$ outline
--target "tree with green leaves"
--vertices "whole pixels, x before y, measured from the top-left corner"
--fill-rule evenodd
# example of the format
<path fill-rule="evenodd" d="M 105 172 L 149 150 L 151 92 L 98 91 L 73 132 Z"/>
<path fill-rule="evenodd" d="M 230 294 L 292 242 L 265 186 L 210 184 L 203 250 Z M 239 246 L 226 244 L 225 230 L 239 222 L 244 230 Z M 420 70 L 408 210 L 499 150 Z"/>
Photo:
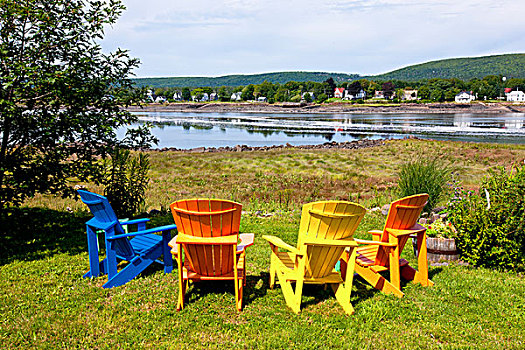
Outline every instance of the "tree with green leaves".
<path fill-rule="evenodd" d="M 191 92 L 189 88 L 188 87 L 184 87 L 182 90 L 182 100 L 187 101 L 191 100 Z"/>
<path fill-rule="evenodd" d="M 138 100 L 138 96 L 121 92 L 131 90 L 132 83 L 129 77 L 140 62 L 136 59 L 130 58 L 127 52 L 119 49 L 112 53 L 104 54 L 99 44 L 104 35 L 104 27 L 114 24 L 124 8 L 119 0 L 98 1 L 94 0 L 2 0 L 0 11 L 0 208 L 19 204 L 36 193 L 61 193 L 66 195 L 72 193 L 71 180 L 84 181 L 102 179 L 99 159 L 104 157 L 118 145 L 127 147 L 148 145 L 153 139 L 146 128 L 130 130 L 124 139 L 119 140 L 116 135 L 116 129 L 137 121 L 136 117 L 120 108 Z"/>
<path fill-rule="evenodd" d="M 326 95 L 329 97 L 333 96 L 335 91 L 336 85 L 333 78 L 331 77 L 329 77 L 325 82 L 326 86 L 327 84 L 328 91 L 325 91 Z"/>

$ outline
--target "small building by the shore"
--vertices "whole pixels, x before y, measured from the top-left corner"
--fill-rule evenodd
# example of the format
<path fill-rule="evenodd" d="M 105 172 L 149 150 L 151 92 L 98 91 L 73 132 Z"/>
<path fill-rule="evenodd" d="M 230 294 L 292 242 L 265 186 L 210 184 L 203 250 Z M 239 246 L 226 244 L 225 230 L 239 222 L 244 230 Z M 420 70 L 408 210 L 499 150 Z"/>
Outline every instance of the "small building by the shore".
<path fill-rule="evenodd" d="M 241 101 L 242 99 L 242 92 L 236 92 L 232 93 L 232 94 L 230 98 L 231 101 Z"/>
<path fill-rule="evenodd" d="M 366 96 L 366 91 L 365 93 L 364 89 L 360 89 L 356 94 L 352 94 L 349 90 L 345 90 L 344 99 L 347 100 L 364 99 Z"/>
<path fill-rule="evenodd" d="M 468 91 L 462 91 L 455 96 L 455 102 L 460 103 L 469 103 L 475 100 L 476 99 L 472 92 L 473 91 L 466 92 Z"/>
<path fill-rule="evenodd" d="M 345 89 L 343 88 L 335 88 L 334 93 L 334 98 L 343 98 L 344 96 Z"/>
<path fill-rule="evenodd" d="M 525 92 L 517 90 L 513 91 L 511 91 L 507 93 L 506 92 L 507 100 L 507 101 L 518 102 L 525 102 Z"/>
<path fill-rule="evenodd" d="M 377 99 L 382 99 L 386 98 L 384 96 L 384 92 L 380 90 L 376 90 L 374 93 L 374 97 L 372 98 Z"/>
<path fill-rule="evenodd" d="M 404 90 L 404 93 L 402 97 L 403 100 L 411 101 L 414 100 L 418 100 L 418 90 L 412 89 L 406 89 L 408 90 Z"/>
<path fill-rule="evenodd" d="M 182 101 L 182 92 L 180 91 L 175 91 L 173 95 L 173 100 L 176 101 Z"/>

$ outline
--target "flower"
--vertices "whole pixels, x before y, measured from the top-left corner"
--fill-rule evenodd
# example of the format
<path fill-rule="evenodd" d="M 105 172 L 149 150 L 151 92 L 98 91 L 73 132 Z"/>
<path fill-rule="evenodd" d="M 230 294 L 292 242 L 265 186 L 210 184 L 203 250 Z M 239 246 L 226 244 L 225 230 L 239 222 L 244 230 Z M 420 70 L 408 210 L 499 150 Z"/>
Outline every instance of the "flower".
<path fill-rule="evenodd" d="M 441 218 L 428 225 L 422 225 L 427 227 L 426 233 L 428 237 L 455 238 L 457 232 L 455 228 L 451 222 L 446 222 Z"/>

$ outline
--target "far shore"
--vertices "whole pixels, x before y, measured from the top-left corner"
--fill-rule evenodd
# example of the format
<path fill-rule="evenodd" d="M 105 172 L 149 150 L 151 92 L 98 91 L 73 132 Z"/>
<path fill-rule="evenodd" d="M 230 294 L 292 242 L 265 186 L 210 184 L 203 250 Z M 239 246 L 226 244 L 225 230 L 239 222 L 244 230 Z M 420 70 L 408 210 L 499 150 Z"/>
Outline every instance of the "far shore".
<path fill-rule="evenodd" d="M 416 114 L 443 113 L 478 113 L 482 114 L 521 113 L 525 113 L 525 104 L 517 104 L 501 102 L 499 103 L 490 103 L 476 102 L 468 104 L 450 103 L 432 103 L 422 104 L 412 103 L 390 104 L 381 103 L 373 104 L 360 104 L 342 103 L 320 104 L 292 103 L 277 103 L 273 104 L 248 102 L 240 103 L 229 103 L 211 102 L 209 103 L 186 103 L 148 104 L 141 106 L 131 106 L 125 109 L 132 112 L 191 112 L 214 113 L 288 113 L 292 114 L 329 113 L 357 113 L 361 114 L 384 113 L 412 113 Z"/>

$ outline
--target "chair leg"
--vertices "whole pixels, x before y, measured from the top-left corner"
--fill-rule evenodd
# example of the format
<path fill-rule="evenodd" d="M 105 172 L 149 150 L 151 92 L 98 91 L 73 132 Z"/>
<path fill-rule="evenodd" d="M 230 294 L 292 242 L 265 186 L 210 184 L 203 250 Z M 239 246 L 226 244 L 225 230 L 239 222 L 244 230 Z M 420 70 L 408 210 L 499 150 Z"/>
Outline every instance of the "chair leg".
<path fill-rule="evenodd" d="M 133 279 L 155 261 L 152 259 L 137 257 L 129 261 L 129 262 L 121 271 L 116 274 L 112 276 L 108 273 L 108 281 L 103 286 L 103 288 L 111 288 L 120 286 L 125 284 Z"/>
<path fill-rule="evenodd" d="M 331 284 L 331 286 L 339 303 L 343 308 L 345 312 L 350 315 L 354 313 L 354 309 L 350 302 L 350 298 L 353 282 L 354 267 L 355 267 L 356 250 L 357 249 L 353 248 L 350 254 L 345 254 L 345 260 L 342 260 L 341 265 L 342 267 L 344 264 L 344 279 L 343 277 L 344 282 L 337 284 Z M 343 266 L 340 270 L 343 271 Z"/>
<path fill-rule="evenodd" d="M 277 271 L 276 270 L 276 261 L 275 261 L 277 257 L 272 253 L 271 257 L 270 268 L 269 287 L 271 289 L 273 289 L 275 285 L 275 280 Z"/>
<path fill-rule="evenodd" d="M 162 242 L 162 249 L 164 268 L 164 273 L 171 273 L 173 269 L 173 258 L 171 253 L 168 244 L 171 238 L 171 234 L 169 230 L 167 231 L 163 231 L 162 234 L 163 239 Z"/>
<path fill-rule="evenodd" d="M 392 249 L 389 255 L 389 265 L 390 279 L 390 283 L 394 286 L 400 291 L 401 283 L 400 267 L 399 262 L 400 256 L 399 245 Z"/>
<path fill-rule="evenodd" d="M 233 251 L 232 249 L 233 254 L 234 274 L 234 284 L 235 292 L 236 306 L 238 311 L 242 311 L 242 289 L 243 281 L 239 282 L 238 270 L 237 265 L 238 263 L 236 251 L 236 247 L 234 247 Z"/>
<path fill-rule="evenodd" d="M 98 240 L 98 236 L 95 230 L 93 230 L 90 226 L 86 225 L 86 229 L 88 245 L 88 252 L 90 269 L 88 273 L 84 274 L 83 278 L 98 277 L 102 273 L 101 268 L 101 264 L 99 261 L 99 253 Z"/>
<path fill-rule="evenodd" d="M 183 309 L 184 305 L 184 300 L 187 283 L 184 279 L 184 269 L 182 257 L 182 252 L 181 245 L 177 243 L 177 249 L 178 255 L 177 253 L 178 273 L 178 277 L 179 293 L 177 305 L 177 310 L 179 311 Z"/>
<path fill-rule="evenodd" d="M 428 266 L 427 255 L 426 236 L 426 232 L 421 232 L 417 234 L 418 250 L 418 271 L 416 271 L 413 280 L 415 283 L 419 283 L 423 286 L 433 286 L 434 283 L 428 279 Z"/>

